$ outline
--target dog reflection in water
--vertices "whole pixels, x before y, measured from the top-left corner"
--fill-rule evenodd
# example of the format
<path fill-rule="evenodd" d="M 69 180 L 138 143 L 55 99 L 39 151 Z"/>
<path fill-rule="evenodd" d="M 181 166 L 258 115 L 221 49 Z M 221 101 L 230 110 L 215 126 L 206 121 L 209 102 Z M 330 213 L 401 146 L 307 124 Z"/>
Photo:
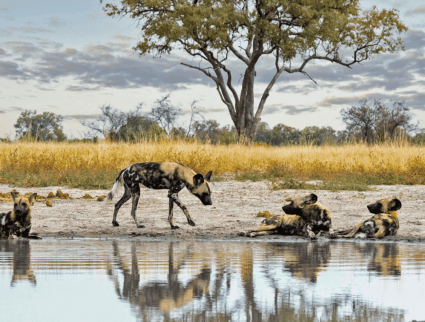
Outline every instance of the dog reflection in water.
<path fill-rule="evenodd" d="M 20 240 L 15 240 L 8 242 L 0 243 L 0 253 L 4 252 L 14 254 L 11 262 L 12 266 L 12 273 L 11 286 L 13 286 L 17 283 L 21 281 L 29 281 L 31 284 L 36 285 L 36 277 L 32 269 L 31 264 L 31 248 L 29 240 L 24 239 Z"/>
<path fill-rule="evenodd" d="M 114 261 L 123 274 L 124 280 L 121 288 L 117 275 L 111 267 L 107 272 L 112 278 L 115 285 L 115 290 L 118 296 L 127 300 L 137 305 L 141 311 L 145 312 L 149 308 L 159 308 L 164 314 L 180 308 L 192 302 L 197 298 L 201 298 L 205 294 L 209 293 L 211 270 L 206 267 L 201 268 L 200 273 L 192 278 L 188 283 L 183 283 L 178 280 L 181 268 L 190 261 L 190 257 L 179 260 L 174 259 L 173 243 L 170 243 L 168 260 L 169 264 L 166 284 L 158 282 L 147 283 L 140 287 L 139 285 L 140 281 L 139 267 L 136 248 L 136 243 L 132 243 L 131 248 L 131 267 L 127 266 L 128 259 L 126 260 L 120 253 L 118 244 L 115 240 L 113 243 L 113 255 Z"/>

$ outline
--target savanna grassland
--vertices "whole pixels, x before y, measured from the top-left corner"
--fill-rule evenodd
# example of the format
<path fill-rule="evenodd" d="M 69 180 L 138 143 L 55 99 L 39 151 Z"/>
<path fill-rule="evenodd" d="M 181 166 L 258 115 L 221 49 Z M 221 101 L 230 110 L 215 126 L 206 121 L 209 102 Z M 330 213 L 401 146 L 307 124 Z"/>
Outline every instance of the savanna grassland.
<path fill-rule="evenodd" d="M 110 189 L 119 171 L 133 163 L 153 161 L 178 161 L 203 174 L 212 169 L 214 180 L 220 180 L 229 176 L 239 181 L 250 180 L 269 180 L 271 189 L 305 189 L 340 190 L 367 190 L 368 185 L 391 184 L 425 184 L 425 148 L 406 144 L 389 143 L 380 145 L 350 144 L 339 146 L 287 146 L 283 147 L 232 145 L 216 145 L 182 141 L 161 140 L 156 142 L 124 143 L 39 143 L 33 142 L 5 143 L 0 145 L 0 183 L 8 183 L 16 186 L 29 187 L 66 186 L 85 189 Z M 310 180 L 322 180 L 318 185 L 307 182 Z"/>

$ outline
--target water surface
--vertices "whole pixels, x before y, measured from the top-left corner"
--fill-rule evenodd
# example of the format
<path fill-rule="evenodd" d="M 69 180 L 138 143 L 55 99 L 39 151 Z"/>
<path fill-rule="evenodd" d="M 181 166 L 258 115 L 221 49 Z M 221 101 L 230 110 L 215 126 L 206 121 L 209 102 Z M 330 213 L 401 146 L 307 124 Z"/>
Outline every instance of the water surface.
<path fill-rule="evenodd" d="M 175 242 L 112 240 L 64 240 L 47 239 L 38 241 L 18 240 L 0 241 L 0 311 L 1 321 L 296 321 L 400 321 L 425 320 L 425 246 L 392 243 L 340 242 L 219 242 L 185 241 Z"/>

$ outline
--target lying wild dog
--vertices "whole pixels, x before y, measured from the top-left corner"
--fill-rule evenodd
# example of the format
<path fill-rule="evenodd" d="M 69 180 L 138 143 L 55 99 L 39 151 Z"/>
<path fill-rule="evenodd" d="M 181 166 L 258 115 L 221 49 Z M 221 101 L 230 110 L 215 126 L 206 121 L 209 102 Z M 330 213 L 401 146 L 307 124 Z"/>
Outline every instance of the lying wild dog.
<path fill-rule="evenodd" d="M 178 198 L 178 193 L 185 187 L 194 195 L 199 198 L 204 205 L 212 205 L 211 192 L 208 181 L 211 179 L 212 171 L 208 172 L 204 178 L 201 174 L 196 174 L 194 171 L 180 163 L 176 162 L 148 162 L 133 164 L 120 172 L 111 191 L 105 200 L 112 200 L 118 190 L 121 180 L 123 180 L 125 191 L 123 197 L 116 203 L 112 222 L 113 226 L 119 226 L 116 219 L 120 207 L 132 197 L 132 207 L 131 214 L 138 228 L 144 228 L 145 226 L 139 223 L 136 217 L 136 211 L 140 195 L 140 188 L 139 184 L 143 184 L 145 187 L 153 189 L 169 189 L 168 195 L 169 201 L 169 213 L 168 220 L 172 229 L 178 229 L 178 226 L 173 225 L 173 207 L 174 203 L 180 207 L 186 216 L 188 222 L 191 226 L 195 226 L 194 220 L 192 220 L 186 207 Z"/>
<path fill-rule="evenodd" d="M 388 198 L 376 201 L 375 203 L 367 205 L 369 212 L 375 215 L 371 218 L 355 226 L 355 228 L 348 230 L 339 232 L 339 236 L 346 238 L 382 238 L 385 236 L 396 235 L 399 228 L 398 210 L 402 207 L 401 201 L 395 198 L 393 199 Z"/>
<path fill-rule="evenodd" d="M 318 237 L 322 231 L 329 232 L 329 237 L 334 238 L 337 236 L 331 227 L 331 217 L 328 209 L 317 202 L 317 197 L 314 193 L 307 196 L 294 199 L 290 198 L 285 199 L 290 203 L 282 207 L 283 211 L 287 214 L 283 215 L 272 215 L 266 216 L 259 229 L 249 231 L 245 233 L 239 233 L 240 236 L 254 237 L 264 235 L 276 234 L 289 235 L 295 235 L 307 237 L 314 239 Z"/>
<path fill-rule="evenodd" d="M 33 205 L 38 194 L 34 193 L 27 198 L 23 197 L 19 197 L 17 193 L 11 192 L 12 197 L 14 202 L 14 206 L 13 210 L 7 213 L 0 213 L 0 238 L 11 238 L 15 235 L 19 237 L 29 237 L 29 233 L 31 229 L 31 205 Z"/>

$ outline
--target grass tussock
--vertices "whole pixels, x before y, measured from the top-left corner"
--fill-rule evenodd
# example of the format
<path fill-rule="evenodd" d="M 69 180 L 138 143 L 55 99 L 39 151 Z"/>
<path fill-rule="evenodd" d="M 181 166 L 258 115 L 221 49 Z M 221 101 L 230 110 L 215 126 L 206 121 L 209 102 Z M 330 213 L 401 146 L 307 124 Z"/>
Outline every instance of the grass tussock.
<path fill-rule="evenodd" d="M 142 142 L 137 144 L 121 143 L 76 144 L 62 143 L 9 143 L 0 145 L 0 183 L 10 183 L 20 186 L 65 186 L 89 189 L 110 189 L 119 171 L 132 163 L 154 161 L 179 161 L 197 172 L 205 174 L 211 169 L 214 177 L 230 173 L 235 175 L 236 180 L 269 180 L 273 189 L 331 189 L 365 190 L 370 184 L 425 184 L 425 147 L 392 144 L 374 145 L 357 144 L 340 146 L 299 146 L 279 147 L 232 145 L 225 146 L 179 141 L 162 140 L 157 142 Z M 321 180 L 321 183 L 308 183 L 309 180 Z"/>

